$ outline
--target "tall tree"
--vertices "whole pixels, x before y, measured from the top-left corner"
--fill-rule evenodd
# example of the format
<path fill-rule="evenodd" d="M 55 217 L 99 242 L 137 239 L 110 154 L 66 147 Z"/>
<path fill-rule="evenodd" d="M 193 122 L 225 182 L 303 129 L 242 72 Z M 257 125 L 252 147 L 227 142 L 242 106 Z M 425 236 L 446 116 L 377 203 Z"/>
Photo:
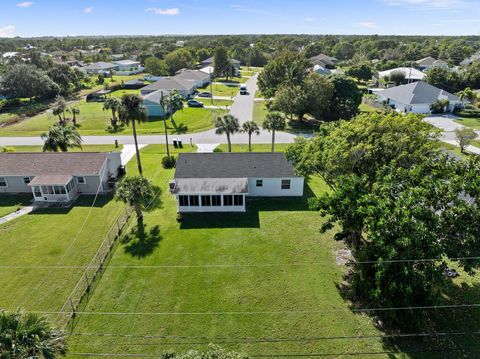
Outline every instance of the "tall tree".
<path fill-rule="evenodd" d="M 145 121 L 147 117 L 145 110 L 143 106 L 143 102 L 142 98 L 138 95 L 134 94 L 126 94 L 122 96 L 122 110 L 120 113 L 120 121 L 126 125 L 132 124 L 132 128 L 136 152 L 136 156 L 139 174 L 143 177 L 143 172 L 138 144 L 137 134 L 136 127 L 137 123 L 141 123 Z"/>
<path fill-rule="evenodd" d="M 52 109 L 52 113 L 54 116 L 58 116 L 59 120 L 59 124 L 65 124 L 66 122 L 66 118 L 67 104 L 64 98 L 60 96 L 58 96 L 54 108 Z"/>
<path fill-rule="evenodd" d="M 462 153 L 465 153 L 465 148 L 470 145 L 472 141 L 476 139 L 478 136 L 475 130 L 471 128 L 465 127 L 461 128 L 457 128 L 455 131 L 456 138 Z"/>
<path fill-rule="evenodd" d="M 36 314 L 30 313 L 0 311 L 0 358 L 35 358 L 54 359 L 65 355 L 67 351 L 66 339 L 62 332 L 52 327 L 46 318 L 40 317 Z"/>
<path fill-rule="evenodd" d="M 3 93 L 12 98 L 54 98 L 60 91 L 59 86 L 51 80 L 45 72 L 36 68 L 35 66 L 24 64 L 18 64 L 12 66 L 7 69 L 6 73 L 2 75 L 2 83 Z"/>
<path fill-rule="evenodd" d="M 81 114 L 80 113 L 80 110 L 78 108 L 74 107 L 66 110 L 72 114 L 72 121 L 74 126 L 78 125 L 77 124 L 76 119 L 77 121 L 77 115 Z"/>
<path fill-rule="evenodd" d="M 285 129 L 286 127 L 286 122 L 283 116 L 278 112 L 269 112 L 266 117 L 262 125 L 263 128 L 271 132 L 272 134 L 272 144 L 271 151 L 274 152 L 275 150 L 275 137 L 276 131 L 280 131 Z"/>
<path fill-rule="evenodd" d="M 242 129 L 243 132 L 248 134 L 248 147 L 250 153 L 252 150 L 251 139 L 253 134 L 259 135 L 260 134 L 260 130 L 258 125 L 253 121 L 248 121 L 244 123 L 243 122 Z"/>
<path fill-rule="evenodd" d="M 115 97 L 108 97 L 105 101 L 103 105 L 103 110 L 106 111 L 110 110 L 112 113 L 112 115 L 111 123 L 114 127 L 117 123 L 117 115 L 121 110 L 122 106 L 122 102 L 119 98 Z"/>
<path fill-rule="evenodd" d="M 156 57 L 149 57 L 145 59 L 145 71 L 150 74 L 154 76 L 164 76 L 168 75 L 168 68 L 166 62 Z"/>
<path fill-rule="evenodd" d="M 231 140 L 230 136 L 235 133 L 240 131 L 240 127 L 239 120 L 234 116 L 230 114 L 227 114 L 222 117 L 218 117 L 215 122 L 216 134 L 226 134 L 228 146 L 228 152 L 232 152 Z"/>
<path fill-rule="evenodd" d="M 44 140 L 43 151 L 46 152 L 59 152 L 57 151 L 67 152 L 69 148 L 74 148 L 78 147 L 81 148 L 82 139 L 75 126 L 71 125 L 65 125 L 55 124 L 49 128 L 49 132 L 41 134 L 41 138 Z"/>
<path fill-rule="evenodd" d="M 225 47 L 220 46 L 215 49 L 214 60 L 214 76 L 225 76 L 228 82 L 228 77 L 233 75 L 233 66 L 229 58 L 227 50 Z"/>
<path fill-rule="evenodd" d="M 156 196 L 153 187 L 149 180 L 141 176 L 137 176 L 133 177 L 126 177 L 117 184 L 115 196 L 118 201 L 121 201 L 133 207 L 136 213 L 137 219 L 137 225 L 140 230 L 143 225 L 143 212 L 151 207 Z"/>
<path fill-rule="evenodd" d="M 358 109 L 362 99 L 362 94 L 354 80 L 342 75 L 333 75 L 329 77 L 329 79 L 333 86 L 333 90 L 332 99 L 330 103 L 329 119 L 333 120 L 344 119 L 349 119 L 358 114 Z"/>
<path fill-rule="evenodd" d="M 457 95 L 460 99 L 462 101 L 468 101 L 473 104 L 477 103 L 478 97 L 477 93 L 470 88 L 471 87 L 467 87 L 463 90 L 458 92 Z"/>
<path fill-rule="evenodd" d="M 167 65 L 170 75 L 174 75 L 177 71 L 184 68 L 188 68 L 190 69 L 194 67 L 194 63 L 192 54 L 188 50 L 184 48 L 180 48 L 171 52 L 165 57 L 165 61 Z"/>

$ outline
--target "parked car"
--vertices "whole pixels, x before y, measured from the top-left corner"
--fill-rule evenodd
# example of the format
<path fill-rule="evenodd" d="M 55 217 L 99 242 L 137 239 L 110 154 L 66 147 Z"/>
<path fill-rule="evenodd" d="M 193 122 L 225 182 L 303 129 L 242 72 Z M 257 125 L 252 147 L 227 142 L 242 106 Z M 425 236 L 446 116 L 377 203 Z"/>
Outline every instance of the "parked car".
<path fill-rule="evenodd" d="M 187 103 L 188 107 L 192 107 L 203 108 L 204 106 L 205 105 L 201 102 L 194 100 L 189 100 Z"/>
<path fill-rule="evenodd" d="M 246 85 L 242 84 L 240 87 L 240 94 L 243 95 L 248 95 L 248 90 Z"/>
<path fill-rule="evenodd" d="M 208 98 L 212 97 L 211 93 L 209 92 L 202 92 L 197 95 L 199 97 Z"/>

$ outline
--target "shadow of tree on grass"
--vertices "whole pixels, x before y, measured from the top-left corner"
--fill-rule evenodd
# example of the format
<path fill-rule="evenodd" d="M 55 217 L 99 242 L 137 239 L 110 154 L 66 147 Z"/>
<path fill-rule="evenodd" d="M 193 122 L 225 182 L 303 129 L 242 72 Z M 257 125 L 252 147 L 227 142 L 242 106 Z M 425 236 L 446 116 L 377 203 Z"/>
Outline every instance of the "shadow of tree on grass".
<path fill-rule="evenodd" d="M 122 238 L 121 242 L 124 246 L 125 253 L 129 254 L 133 257 L 138 258 L 144 258 L 152 254 L 154 250 L 158 247 L 160 243 L 163 238 L 160 234 L 160 227 L 157 225 L 148 229 L 146 225 L 141 226 L 133 228 L 130 233 L 129 233 Z"/>

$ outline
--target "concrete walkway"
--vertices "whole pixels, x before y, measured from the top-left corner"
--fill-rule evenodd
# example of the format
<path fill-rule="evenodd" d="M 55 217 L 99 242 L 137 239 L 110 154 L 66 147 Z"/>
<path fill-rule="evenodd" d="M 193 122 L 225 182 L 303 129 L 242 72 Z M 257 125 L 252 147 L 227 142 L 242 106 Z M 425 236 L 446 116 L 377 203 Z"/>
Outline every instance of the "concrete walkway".
<path fill-rule="evenodd" d="M 466 127 L 453 121 L 460 118 L 450 114 L 448 115 L 434 115 L 426 117 L 425 120 L 429 123 L 442 130 L 442 134 L 441 139 L 442 141 L 459 147 L 456 137 L 455 132 L 456 129 L 460 129 Z M 469 146 L 465 149 L 471 153 L 480 154 L 480 148 L 473 146 Z M 477 135 L 478 135 L 480 139 L 480 131 L 476 130 Z"/>
<path fill-rule="evenodd" d="M 27 206 L 5 216 L 0 218 L 0 224 L 3 224 L 8 222 L 19 217 L 23 216 L 32 212 L 35 208 L 34 206 Z"/>
<path fill-rule="evenodd" d="M 121 162 L 124 167 L 135 155 L 135 145 L 133 144 L 125 144 L 121 152 Z M 139 150 L 148 145 L 145 144 L 138 144 Z"/>

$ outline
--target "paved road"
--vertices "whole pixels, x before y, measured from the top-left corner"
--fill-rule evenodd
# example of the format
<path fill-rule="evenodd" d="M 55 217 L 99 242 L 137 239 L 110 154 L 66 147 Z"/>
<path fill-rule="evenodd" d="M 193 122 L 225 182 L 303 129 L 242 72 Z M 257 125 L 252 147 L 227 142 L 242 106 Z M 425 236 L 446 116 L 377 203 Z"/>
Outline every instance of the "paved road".
<path fill-rule="evenodd" d="M 257 75 L 250 78 L 245 84 L 248 90 L 248 95 L 243 95 L 237 94 L 235 100 L 230 109 L 230 113 L 239 119 L 240 124 L 252 120 L 254 102 L 255 98 L 255 94 L 258 88 L 257 85 Z"/>

